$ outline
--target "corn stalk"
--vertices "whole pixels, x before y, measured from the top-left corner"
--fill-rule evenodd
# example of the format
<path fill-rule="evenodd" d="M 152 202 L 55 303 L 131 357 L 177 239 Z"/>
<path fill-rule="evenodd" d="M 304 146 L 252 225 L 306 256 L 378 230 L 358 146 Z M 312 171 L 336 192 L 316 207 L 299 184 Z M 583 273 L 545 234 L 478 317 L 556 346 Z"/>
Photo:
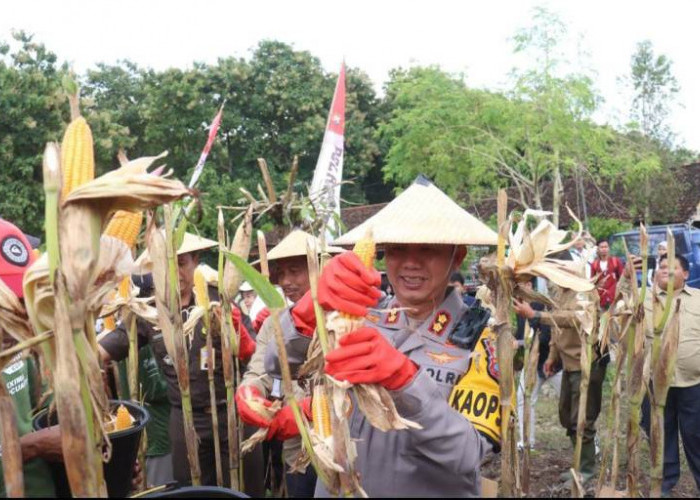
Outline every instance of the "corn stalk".
<path fill-rule="evenodd" d="M 168 354 L 174 362 L 181 395 L 185 438 L 192 482 L 196 486 L 201 485 L 201 477 L 198 453 L 197 435 L 194 427 L 190 389 L 188 352 L 183 332 L 177 262 L 173 236 L 172 217 L 172 207 L 166 204 L 164 212 L 165 235 L 151 224 L 147 232 L 148 249 L 153 263 L 153 273 L 156 303 L 159 322 Z"/>
<path fill-rule="evenodd" d="M 640 244 L 642 252 L 642 276 L 641 293 L 637 286 L 636 274 L 632 265 L 631 256 L 627 253 L 628 269 L 632 294 L 632 321 L 627 338 L 627 350 L 626 381 L 629 406 L 629 414 L 627 424 L 627 474 L 626 478 L 627 490 L 631 498 L 639 498 L 640 468 L 640 434 L 641 406 L 645 390 L 644 371 L 645 310 L 644 306 L 647 290 L 646 276 L 647 272 L 648 236 L 644 225 L 640 223 Z"/>
<path fill-rule="evenodd" d="M 500 373 L 499 384 L 501 408 L 501 437 L 502 441 L 501 472 L 501 495 L 508 497 L 520 496 L 519 483 L 516 476 L 517 456 L 512 445 L 515 439 L 514 428 L 511 424 L 513 386 L 514 388 L 513 369 L 513 339 L 510 322 L 510 308 L 512 301 L 512 275 L 505 267 L 505 255 L 506 243 L 509 231 L 507 220 L 507 193 L 501 189 L 498 194 L 498 223 L 499 227 L 497 253 L 498 278 L 495 289 L 493 290 L 496 306 L 494 331 L 497 335 L 497 350 Z"/>
<path fill-rule="evenodd" d="M 597 340 L 598 329 L 605 330 L 610 317 L 609 313 L 604 314 L 599 323 L 596 319 L 597 304 L 590 301 L 584 314 L 584 319 L 578 327 L 581 344 L 581 354 L 580 358 L 581 374 L 579 397 L 578 415 L 572 473 L 574 477 L 572 484 L 572 498 L 583 498 L 584 492 L 580 486 L 580 475 L 581 453 L 583 437 L 586 423 L 586 411 L 588 399 L 588 392 L 592 363 L 593 347 Z"/>
<path fill-rule="evenodd" d="M 526 319 L 524 336 L 526 344 L 524 366 L 525 371 L 523 376 L 524 382 L 523 392 L 524 396 L 523 427 L 523 437 L 522 437 L 524 449 L 522 473 L 522 479 L 521 481 L 523 493 L 527 495 L 529 491 L 530 479 L 530 469 L 531 455 L 530 442 L 531 438 L 530 434 L 531 402 L 532 392 L 535 386 L 538 376 L 537 371 L 537 367 L 539 355 L 539 333 L 531 329 L 528 321 Z"/>
<path fill-rule="evenodd" d="M 227 245 L 223 214 L 219 209 L 218 224 L 219 256 L 218 266 L 219 272 L 219 294 L 221 298 L 222 318 L 221 326 L 222 330 L 222 356 L 223 370 L 227 395 L 227 422 L 229 461 L 228 465 L 231 488 L 240 491 L 243 479 L 240 465 L 239 444 L 241 436 L 234 395 L 239 382 L 240 371 L 238 363 L 239 342 L 232 321 L 232 304 L 242 281 L 240 274 L 230 262 L 224 260 L 224 253 L 227 249 Z M 252 228 L 252 211 L 248 210 L 244 219 L 238 227 L 230 251 L 246 260 L 250 251 Z"/>
<path fill-rule="evenodd" d="M 651 373 L 653 384 L 650 393 L 652 407 L 650 440 L 651 462 L 651 482 L 650 497 L 660 498 L 663 478 L 664 418 L 665 405 L 669 388 L 674 378 L 675 367 L 679 338 L 679 315 L 680 299 L 675 299 L 676 291 L 674 287 L 674 282 L 676 269 L 675 246 L 673 235 L 669 229 L 667 233 L 668 255 L 668 282 L 665 302 L 662 308 L 660 299 L 654 295 L 653 312 L 653 329 L 654 336 L 651 357 Z"/>

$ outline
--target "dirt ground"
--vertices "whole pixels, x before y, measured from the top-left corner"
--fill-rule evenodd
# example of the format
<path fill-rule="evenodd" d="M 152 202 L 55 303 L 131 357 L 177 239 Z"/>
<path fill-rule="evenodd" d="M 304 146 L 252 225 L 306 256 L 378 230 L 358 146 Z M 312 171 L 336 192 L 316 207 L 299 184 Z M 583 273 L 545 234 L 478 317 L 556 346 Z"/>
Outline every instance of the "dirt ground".
<path fill-rule="evenodd" d="M 549 392 L 541 393 L 536 408 L 536 440 L 535 447 L 531 452 L 530 492 L 526 497 L 571 497 L 571 491 L 563 486 L 559 476 L 571 466 L 573 453 L 570 442 L 558 421 L 557 398 L 551 389 Z M 685 498 L 697 497 L 699 493 L 681 450 L 681 478 L 672 492 L 672 497 Z M 608 434 L 606 426 L 606 417 L 610 402 L 610 385 L 611 371 L 609 368 L 605 387 L 603 408 L 598 421 L 598 432 L 600 447 L 605 448 Z M 648 496 L 649 459 L 648 442 L 644 439 L 641 448 L 642 490 L 644 496 Z M 500 477 L 500 458 L 497 456 L 483 466 L 482 471 L 484 477 L 495 478 Z M 621 450 L 621 455 L 617 488 L 620 492 L 625 490 L 626 450 Z M 590 481 L 586 486 L 588 496 L 594 496 L 595 481 Z M 621 416 L 622 428 L 626 428 L 627 408 L 623 406 Z M 522 464 L 522 453 L 519 458 Z"/>

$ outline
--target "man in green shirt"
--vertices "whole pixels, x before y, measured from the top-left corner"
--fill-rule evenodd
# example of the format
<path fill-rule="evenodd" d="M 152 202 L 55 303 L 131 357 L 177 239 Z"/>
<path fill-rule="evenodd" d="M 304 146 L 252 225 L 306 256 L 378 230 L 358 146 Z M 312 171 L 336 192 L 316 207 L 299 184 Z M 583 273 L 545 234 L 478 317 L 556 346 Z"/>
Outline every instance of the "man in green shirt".
<path fill-rule="evenodd" d="M 138 380 L 140 387 L 140 394 L 151 417 L 146 428 L 147 443 L 146 460 L 146 474 L 148 487 L 166 484 L 174 480 L 172 465 L 171 446 L 168 431 L 171 406 L 167 397 L 167 384 L 158 366 L 149 344 L 139 349 L 138 358 Z M 120 398 L 125 399 L 130 399 L 128 380 L 127 361 L 123 360 L 119 364 L 120 387 L 121 391 Z"/>
<path fill-rule="evenodd" d="M 39 399 L 41 388 L 38 383 L 36 366 L 30 354 L 21 352 L 2 369 L 2 381 L 14 404 L 23 462 L 25 497 L 56 497 L 48 461 L 62 461 L 62 450 L 60 429 L 56 426 L 32 432 L 32 410 Z M 18 298 L 23 299 L 22 278 L 35 259 L 26 236 L 13 224 L 0 219 L 0 279 Z M 16 342 L 5 334 L 0 336 L 3 340 L 0 349 L 6 349 Z M 0 474 L 0 497 L 6 497 L 4 476 Z M 0 466 L 2 463 L 2 446 L 0 442 Z"/>

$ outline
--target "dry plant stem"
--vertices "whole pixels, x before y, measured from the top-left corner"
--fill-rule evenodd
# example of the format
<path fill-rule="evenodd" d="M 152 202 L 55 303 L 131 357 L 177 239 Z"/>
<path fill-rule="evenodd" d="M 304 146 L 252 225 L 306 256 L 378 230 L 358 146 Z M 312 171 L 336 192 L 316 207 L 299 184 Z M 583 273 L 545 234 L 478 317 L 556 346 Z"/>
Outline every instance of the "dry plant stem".
<path fill-rule="evenodd" d="M 207 347 L 208 367 L 207 365 L 210 397 L 211 413 L 214 442 L 216 475 L 217 481 L 217 486 L 223 486 L 223 470 L 221 461 L 220 438 L 219 434 L 218 413 L 215 384 L 214 379 L 214 355 L 212 337 L 211 331 L 208 328 L 206 334 L 207 338 L 206 349 Z M 206 318 L 210 312 L 206 311 L 205 316 Z"/>
<path fill-rule="evenodd" d="M 537 366 L 539 355 L 539 334 L 535 332 L 526 348 L 525 359 L 524 388 L 523 434 L 522 438 L 524 449 L 522 475 L 521 483 L 524 494 L 528 494 L 529 490 L 530 476 L 530 439 L 531 441 L 530 431 L 531 395 L 536 382 L 537 372 Z M 525 324 L 525 338 L 527 339 L 530 335 L 531 330 L 528 321 Z"/>
<path fill-rule="evenodd" d="M 170 304 L 168 306 L 173 322 L 173 339 L 176 357 L 175 356 L 176 371 L 182 399 L 183 423 L 191 475 L 192 485 L 198 487 L 201 483 L 201 477 L 198 453 L 198 440 L 193 419 L 190 389 L 188 352 L 183 334 L 177 262 L 173 239 L 172 214 L 172 208 L 169 204 L 164 209 L 164 219 L 166 230 L 165 247 L 168 266 L 168 280 Z"/>
<path fill-rule="evenodd" d="M 586 420 L 586 412 L 592 362 L 593 345 L 596 339 L 595 331 L 588 334 L 582 327 L 579 332 L 579 334 L 582 346 L 580 363 L 581 367 L 581 378 L 579 392 L 578 418 L 576 432 L 576 440 L 574 454 L 573 469 L 573 473 L 580 477 L 580 466 L 582 443 Z M 579 489 L 576 481 L 572 481 L 572 498 L 582 498 L 584 493 Z"/>
<path fill-rule="evenodd" d="M 510 325 L 509 315 L 512 298 L 512 289 L 505 273 L 505 248 L 508 231 L 506 216 L 507 206 L 507 196 L 505 190 L 499 190 L 498 197 L 498 222 L 499 228 L 497 254 L 498 274 L 497 289 L 493 290 L 496 306 L 495 318 L 496 322 L 494 329 L 497 336 L 497 349 L 500 372 L 499 386 L 500 390 L 502 455 L 501 460 L 501 495 L 507 497 L 520 496 L 516 490 L 516 483 L 514 462 L 518 456 L 511 453 L 512 428 L 509 424 L 511 419 L 511 399 L 513 391 L 513 338 Z"/>
<path fill-rule="evenodd" d="M 69 304 L 65 281 L 59 272 L 55 282 L 55 330 L 57 354 L 54 376 L 55 399 L 61 428 L 63 455 L 71 491 L 74 497 L 95 497 L 99 495 L 100 490 L 97 480 L 97 473 L 94 467 L 95 461 L 95 449 L 92 445 L 91 419 L 88 418 L 84 396 L 85 383 L 82 376 L 74 342 L 69 313 Z"/>
<path fill-rule="evenodd" d="M 639 454 L 640 434 L 641 408 L 645 387 L 643 374 L 644 368 L 644 343 L 645 333 L 644 304 L 647 291 L 647 282 L 643 278 L 641 292 L 638 291 L 636 278 L 631 280 L 633 303 L 633 317 L 627 339 L 627 361 L 626 372 L 627 391 L 630 408 L 627 425 L 627 474 L 626 481 L 628 494 L 632 498 L 639 498 L 640 466 Z M 647 275 L 648 237 L 644 225 L 640 225 L 640 244 L 642 251 L 642 277 Z M 628 256 L 628 271 L 631 276 L 636 276 L 631 260 Z"/>
<path fill-rule="evenodd" d="M 125 320 L 128 325 L 129 352 L 128 355 L 128 380 L 130 396 L 130 399 L 135 402 L 139 401 L 138 367 L 137 327 L 136 320 L 136 314 L 129 313 Z"/>
<path fill-rule="evenodd" d="M 314 453 L 310 437 L 308 433 L 308 425 L 301 411 L 297 401 L 294 395 L 291 372 L 289 366 L 287 354 L 282 330 L 279 317 L 281 311 L 276 308 L 271 308 L 270 313 L 273 323 L 275 338 L 277 345 L 282 378 L 282 385 L 287 405 L 289 405 L 292 410 L 296 424 L 300 432 L 303 446 L 309 455 L 313 466 L 319 478 L 324 484 L 328 484 L 328 479 L 319 465 Z"/>
<path fill-rule="evenodd" d="M 5 358 L 9 358 L 20 352 L 31 348 L 35 346 L 43 343 L 53 338 L 54 334 L 51 330 L 42 334 L 17 344 L 5 350 L 0 352 L 0 364 Z"/>
<path fill-rule="evenodd" d="M 277 200 L 276 192 L 271 178 L 267 164 L 264 158 L 258 158 L 258 164 L 260 168 L 266 187 L 268 195 L 269 200 L 269 204 L 276 204 Z"/>
<path fill-rule="evenodd" d="M 653 322 L 654 334 L 651 358 L 651 371 L 654 384 L 650 391 L 652 407 L 650 437 L 651 465 L 650 480 L 651 478 L 650 497 L 660 498 L 663 479 L 664 409 L 670 380 L 665 374 L 669 362 L 668 355 L 662 357 L 662 344 L 666 328 L 674 300 L 675 258 L 675 241 L 672 234 L 668 229 L 667 239 L 668 245 L 668 282 L 664 307 L 660 311 L 660 303 L 657 297 L 654 297 L 653 313 Z M 673 365 L 675 365 L 675 350 L 673 356 Z"/>

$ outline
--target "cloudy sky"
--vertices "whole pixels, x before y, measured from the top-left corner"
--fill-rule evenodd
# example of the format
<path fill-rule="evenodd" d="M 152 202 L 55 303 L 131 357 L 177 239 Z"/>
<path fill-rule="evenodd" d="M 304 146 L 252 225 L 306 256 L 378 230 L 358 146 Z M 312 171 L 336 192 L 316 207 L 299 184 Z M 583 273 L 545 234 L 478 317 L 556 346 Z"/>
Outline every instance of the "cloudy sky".
<path fill-rule="evenodd" d="M 698 61 L 697 21 L 700 17 L 700 2 L 694 0 L 638 1 L 618 0 L 561 0 L 557 1 L 511 0 L 424 0 L 420 1 L 354 0 L 349 2 L 285 0 L 232 1 L 128 0 L 106 2 L 99 0 L 18 0 L 4 2 L 0 19 L 0 40 L 8 40 L 12 29 L 25 29 L 81 72 L 99 61 L 111 63 L 123 58 L 158 69 L 174 66 L 186 67 L 194 61 L 215 62 L 218 57 L 246 56 L 261 39 L 277 39 L 318 56 L 327 70 L 336 72 L 342 59 L 368 73 L 379 90 L 392 67 L 434 63 L 451 72 L 464 72 L 469 85 L 495 89 L 507 86 L 507 75 L 514 65 L 528 63 L 513 56 L 511 37 L 517 29 L 528 25 L 534 5 L 544 5 L 558 13 L 569 28 L 572 38 L 581 38 L 587 65 L 594 71 L 596 84 L 606 103 L 596 119 L 618 124 L 628 121 L 629 98 L 617 80 L 629 72 L 630 58 L 638 41 L 650 39 L 657 53 L 664 53 L 673 60 L 673 71 L 682 89 L 670 121 L 679 143 L 700 151 L 700 65 Z"/>

